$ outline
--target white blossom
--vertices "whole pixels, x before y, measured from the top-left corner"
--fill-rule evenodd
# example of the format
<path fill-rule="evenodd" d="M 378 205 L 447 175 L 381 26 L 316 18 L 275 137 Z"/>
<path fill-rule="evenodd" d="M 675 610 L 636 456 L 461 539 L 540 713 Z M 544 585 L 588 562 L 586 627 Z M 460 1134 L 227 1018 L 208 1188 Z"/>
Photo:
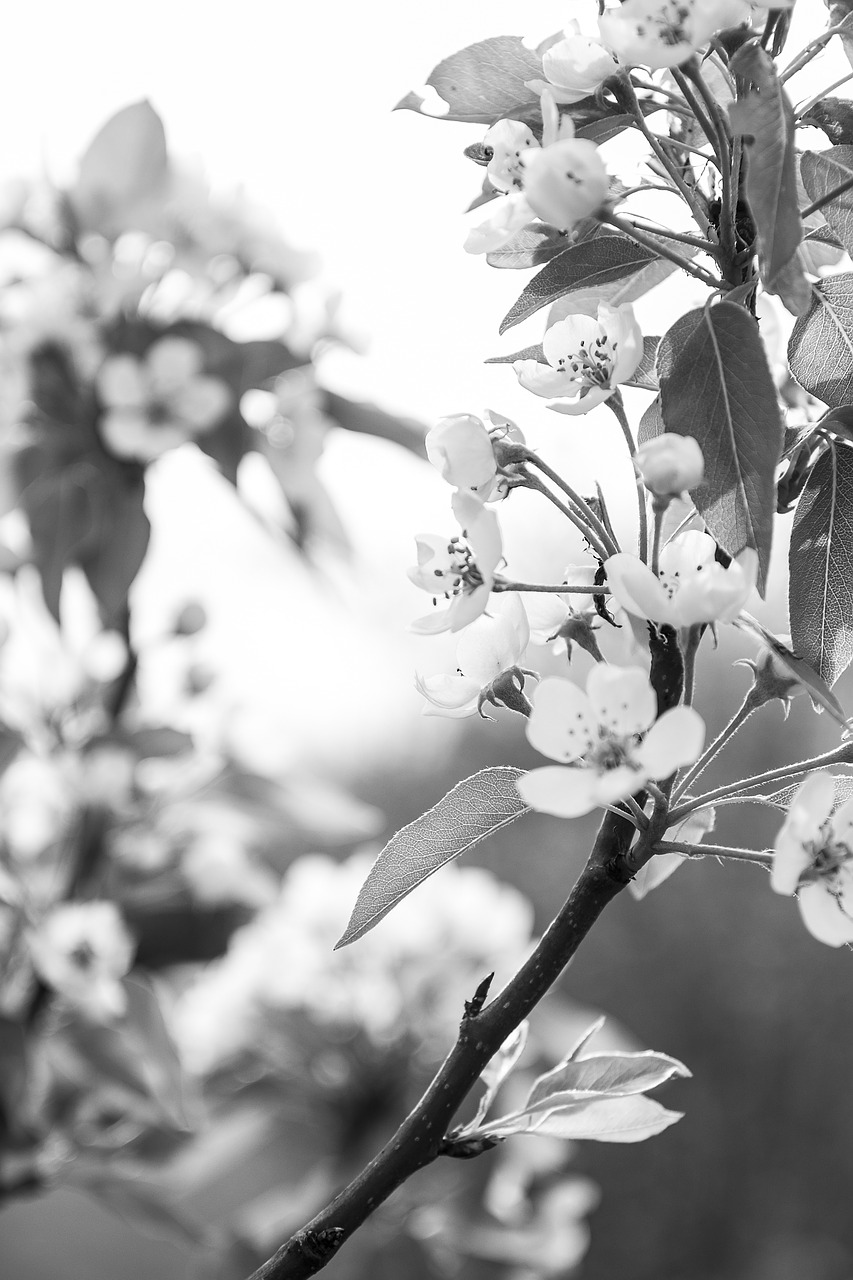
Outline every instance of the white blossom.
<path fill-rule="evenodd" d="M 810 933 L 820 941 L 835 947 L 853 943 L 853 799 L 846 801 L 832 814 L 835 796 L 835 778 L 819 771 L 807 778 L 794 794 L 788 813 L 776 839 L 774 858 L 771 870 L 771 886 L 777 893 L 788 895 L 796 892 L 803 921 Z"/>
<path fill-rule="evenodd" d="M 531 359 L 515 361 L 513 367 L 521 386 L 541 397 L 561 397 L 559 401 L 548 406 L 551 410 L 572 415 L 585 413 L 611 396 L 620 384 L 631 377 L 642 358 L 643 338 L 631 306 L 624 304 L 616 308 L 601 303 L 596 319 L 584 313 L 573 313 L 550 326 L 543 339 L 543 351 L 547 364 Z"/>
<path fill-rule="evenodd" d="M 491 437 L 482 420 L 472 414 L 456 414 L 441 419 L 426 435 L 426 456 L 448 483 L 461 490 L 470 491 L 483 500 L 488 500 L 494 493 L 498 481 L 497 468 Z"/>
<path fill-rule="evenodd" d="M 126 1007 L 126 996 L 120 981 L 131 967 L 135 947 L 115 903 L 108 901 L 65 902 L 49 911 L 28 936 L 31 959 L 42 980 L 75 1008 L 96 1021 L 108 1021 L 121 1015 Z"/>
<path fill-rule="evenodd" d="M 589 139 L 565 138 L 538 150 L 527 150 L 522 155 L 524 196 L 536 215 L 559 230 L 569 230 L 578 222 L 597 213 L 609 195 L 609 179 L 597 145 Z"/>
<path fill-rule="evenodd" d="M 549 45 L 542 57 L 544 79 L 526 82 L 527 87 L 540 94 L 550 90 L 558 104 L 573 104 L 594 93 L 605 80 L 614 73 L 618 64 L 612 53 L 597 39 L 583 36 L 576 22 L 566 27 L 562 37 Z"/>
<path fill-rule="evenodd" d="M 599 32 L 604 43 L 625 66 L 641 65 L 651 68 L 677 67 L 709 41 L 716 31 L 738 25 L 750 17 L 750 5 L 744 0 L 626 0 L 623 4 L 607 9 L 599 21 Z"/>
<path fill-rule="evenodd" d="M 601 663 L 591 669 L 585 692 L 569 681 L 558 677 L 543 680 L 535 693 L 527 730 L 528 741 L 539 751 L 562 764 L 532 770 L 516 783 L 523 800 L 534 809 L 567 818 L 580 816 L 597 807 L 612 804 L 637 792 L 647 781 L 668 778 L 678 767 L 695 762 L 704 742 L 704 723 L 693 707 L 674 707 L 656 719 L 657 699 L 646 672 L 639 668 L 617 668 Z"/>
<path fill-rule="evenodd" d="M 715 559 L 716 543 L 710 535 L 696 530 L 689 530 L 675 537 L 660 553 L 658 576 L 636 556 L 620 552 L 605 561 L 608 584 L 616 601 L 630 613 L 657 623 L 680 627 L 709 622 L 730 622 L 737 616 L 755 586 L 758 566 L 757 553 L 748 547 L 725 568 Z"/>
<path fill-rule="evenodd" d="M 198 343 L 178 336 L 165 336 L 151 345 L 141 359 L 126 352 L 107 357 L 97 374 L 96 385 L 103 410 L 98 427 L 107 448 L 118 457 L 148 462 L 186 441 L 213 430 L 223 418 L 232 401 L 232 393 L 224 381 L 203 374 L 204 354 Z"/>
<path fill-rule="evenodd" d="M 453 512 L 462 527 L 462 534 L 443 539 L 440 535 L 422 534 L 416 538 L 418 562 L 407 574 L 412 582 L 432 595 L 435 607 L 443 597 L 448 607 L 416 620 L 411 629 L 421 634 L 433 634 L 444 631 L 459 631 L 486 610 L 495 573 L 502 556 L 502 541 L 496 515 L 472 495 L 457 491 L 452 500 Z"/>
<path fill-rule="evenodd" d="M 482 693 L 503 673 L 517 666 L 523 657 L 530 635 L 525 608 L 517 593 L 502 593 L 490 607 L 490 612 L 475 619 L 460 635 L 455 652 L 456 673 L 416 677 L 416 687 L 426 700 L 422 714 L 452 718 L 470 717 L 478 712 Z"/>

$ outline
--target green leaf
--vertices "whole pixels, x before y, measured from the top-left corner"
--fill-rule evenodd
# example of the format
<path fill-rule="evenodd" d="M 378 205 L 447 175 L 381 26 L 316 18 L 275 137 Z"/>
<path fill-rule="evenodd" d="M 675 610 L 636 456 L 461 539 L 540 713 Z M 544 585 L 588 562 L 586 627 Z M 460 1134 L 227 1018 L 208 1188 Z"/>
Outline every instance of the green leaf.
<path fill-rule="evenodd" d="M 800 118 L 800 124 L 820 128 L 833 145 L 845 145 L 853 143 L 853 104 L 848 100 L 827 96 L 815 104 L 804 114 Z"/>
<path fill-rule="evenodd" d="M 534 223 L 521 229 L 502 247 L 487 254 L 486 259 L 488 265 L 501 269 L 523 269 L 541 266 L 566 249 L 568 241 L 565 234 L 545 224 Z"/>
<path fill-rule="evenodd" d="M 416 92 L 410 92 L 396 105 L 395 110 L 407 109 L 441 119 L 491 125 L 500 118 L 524 118 L 519 108 L 533 108 L 539 118 L 539 99 L 524 83 L 542 76 L 541 57 L 524 45 L 520 37 L 499 36 L 476 43 L 452 55 L 438 64 L 430 74 L 426 83 L 435 90 L 448 107 L 447 111 L 440 114 L 424 109 L 427 100 Z"/>
<path fill-rule="evenodd" d="M 788 356 L 791 373 L 810 394 L 823 401 L 831 408 L 839 408 L 853 402 L 853 273 L 847 272 L 830 277 L 812 286 L 812 302 L 808 312 L 797 319 L 789 341 Z"/>
<path fill-rule="evenodd" d="M 598 1095 L 618 1096 L 641 1093 L 658 1086 L 675 1077 L 689 1077 L 691 1073 L 681 1062 L 667 1055 L 649 1051 L 633 1053 L 616 1053 L 600 1054 L 564 1062 L 536 1080 L 525 1104 L 525 1110 L 541 1110 Z"/>
<path fill-rule="evenodd" d="M 824 197 L 846 180 L 853 180 L 853 146 L 834 146 L 824 152 L 804 152 L 800 162 L 803 181 L 809 196 L 813 201 Z M 845 250 L 853 254 L 853 193 L 848 190 L 822 206 L 820 211 L 837 235 Z"/>
<path fill-rule="evenodd" d="M 506 355 L 488 358 L 484 363 L 512 363 L 517 360 L 527 359 L 531 359 L 547 364 L 544 354 L 543 343 L 531 345 L 513 353 Z"/>
<path fill-rule="evenodd" d="M 742 306 L 724 301 L 705 310 L 676 356 L 668 376 L 661 376 L 662 415 L 667 430 L 696 438 L 705 456 L 705 481 L 691 493 L 695 503 L 716 539 L 733 557 L 749 546 L 758 552 L 760 590 L 766 585 L 776 504 L 775 471 L 783 444 L 783 427 L 774 384 L 756 322 Z"/>
<path fill-rule="evenodd" d="M 371 929 L 406 896 L 443 865 L 471 849 L 487 837 L 511 823 L 527 810 L 514 784 L 524 771 L 511 767 L 500 766 L 483 770 L 460 782 L 431 809 L 396 834 L 380 853 L 361 890 L 345 932 L 337 944 L 338 948 L 353 942 Z"/>
<path fill-rule="evenodd" d="M 745 195 L 757 229 L 759 270 L 762 282 L 769 292 L 778 294 L 793 314 L 802 314 L 809 306 L 808 283 L 796 257 L 803 232 L 799 210 L 794 142 L 795 122 L 791 106 L 776 74 L 772 58 L 755 41 L 742 46 L 729 64 L 739 83 L 739 100 L 728 109 L 734 132 L 744 135 L 747 164 Z M 742 97 L 740 91 L 745 85 L 747 92 Z"/>
<path fill-rule="evenodd" d="M 141 567 L 149 542 L 150 524 L 143 508 L 144 484 L 136 470 L 116 464 L 101 468 L 102 482 L 99 486 L 96 525 L 88 542 L 90 549 L 80 557 L 80 563 L 100 608 L 103 623 L 107 627 L 121 628 L 126 614 L 129 591 Z"/>
<path fill-rule="evenodd" d="M 578 1102 L 549 1112 L 520 1113 L 516 1116 L 505 1117 L 483 1127 L 482 1131 L 491 1136 L 502 1138 L 525 1132 L 574 1140 L 590 1140 L 625 1143 L 641 1141 L 658 1134 L 681 1118 L 682 1114 L 668 1110 L 653 1100 L 639 1094 L 620 1097 L 609 1097 Z"/>
<path fill-rule="evenodd" d="M 853 659 L 853 448 L 831 445 L 819 459 L 809 477 L 795 513 L 789 553 L 789 612 L 793 649 L 811 664 L 831 687 Z"/>
<path fill-rule="evenodd" d="M 107 121 L 95 137 L 81 159 L 76 182 L 69 192 L 69 199 L 81 228 L 111 236 L 126 230 L 126 218 L 140 200 L 157 196 L 163 189 L 168 177 L 168 160 L 164 128 L 161 118 L 146 99 L 121 109 Z"/>
<path fill-rule="evenodd" d="M 661 408 L 661 396 L 657 395 L 641 416 L 638 429 L 637 438 L 638 447 L 664 433 L 667 429 L 664 423 Z"/>
<path fill-rule="evenodd" d="M 127 998 L 127 1010 L 120 1029 L 129 1044 L 143 1060 L 151 1094 L 159 1104 L 165 1117 L 178 1128 L 189 1127 L 187 1117 L 187 1086 L 180 1057 L 164 1018 L 157 989 L 151 980 L 137 971 L 122 982 Z"/>
<path fill-rule="evenodd" d="M 603 286 L 623 281 L 650 264 L 657 261 L 655 255 L 627 237 L 606 235 L 572 246 L 549 262 L 529 283 L 500 325 L 500 333 L 504 332 L 545 306 L 579 289 L 598 293 L 600 301 L 611 301 L 601 292 Z"/>
<path fill-rule="evenodd" d="M 658 347 L 661 341 L 660 336 L 645 336 L 643 340 L 644 344 L 643 355 L 637 368 L 630 378 L 626 380 L 625 385 L 646 390 L 657 391 L 659 386 L 656 370 L 656 359 Z"/>
<path fill-rule="evenodd" d="M 582 312 L 595 316 L 601 302 L 614 307 L 633 302 L 647 293 L 678 269 L 675 264 L 664 258 L 652 258 L 647 264 L 623 279 L 618 279 L 608 284 L 574 290 L 566 297 L 555 302 L 550 309 L 547 322 L 549 326 L 571 312 Z M 686 248 L 686 255 L 691 256 L 696 251 Z"/>

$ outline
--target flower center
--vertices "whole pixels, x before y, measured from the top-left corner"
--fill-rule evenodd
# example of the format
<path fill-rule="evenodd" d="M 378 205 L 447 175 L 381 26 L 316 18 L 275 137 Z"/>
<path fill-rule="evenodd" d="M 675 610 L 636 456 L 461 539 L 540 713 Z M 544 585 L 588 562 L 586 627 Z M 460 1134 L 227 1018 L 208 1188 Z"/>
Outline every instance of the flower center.
<path fill-rule="evenodd" d="M 652 27 L 651 36 L 660 40 L 663 45 L 672 47 L 684 43 L 693 43 L 686 23 L 692 14 L 692 5 L 680 3 L 663 4 L 659 10 L 648 12 L 645 23 L 639 21 L 636 25 L 637 35 L 642 38 L 649 34 L 648 27 Z"/>
<path fill-rule="evenodd" d="M 590 749 L 586 752 L 584 758 L 587 764 L 599 771 L 606 772 L 632 763 L 630 749 L 635 740 L 633 735 L 628 737 L 618 736 L 609 731 L 601 728 L 599 741 L 592 744 Z"/>
<path fill-rule="evenodd" d="M 447 544 L 448 563 L 443 567 L 433 569 L 434 576 L 441 581 L 443 589 L 440 593 L 447 601 L 467 591 L 471 592 L 483 584 L 484 579 L 476 563 L 470 546 L 459 536 L 453 536 Z M 432 598 L 434 604 L 438 604 L 438 595 Z"/>
<path fill-rule="evenodd" d="M 605 387 L 609 386 L 614 367 L 618 340 L 612 341 L 605 335 L 601 335 L 590 346 L 585 339 L 581 340 L 576 351 L 566 356 L 558 358 L 556 367 L 558 371 L 569 374 L 573 382 L 580 383 L 584 389 L 596 386 Z"/>

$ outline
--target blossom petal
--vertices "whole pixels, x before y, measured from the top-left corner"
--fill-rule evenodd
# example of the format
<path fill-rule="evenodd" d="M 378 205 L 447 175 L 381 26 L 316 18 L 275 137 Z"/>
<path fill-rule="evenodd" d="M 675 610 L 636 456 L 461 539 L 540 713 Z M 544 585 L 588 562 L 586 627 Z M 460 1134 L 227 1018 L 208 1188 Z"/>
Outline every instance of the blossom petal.
<path fill-rule="evenodd" d="M 471 254 L 484 254 L 498 249 L 508 242 L 513 236 L 536 217 L 534 211 L 525 197 L 519 193 L 514 193 L 495 201 L 494 206 L 487 217 L 479 225 L 474 227 L 469 231 L 463 246 L 465 251 Z"/>
<path fill-rule="evenodd" d="M 657 709 L 657 698 L 645 671 L 638 667 L 619 667 L 600 663 L 592 668 L 587 680 L 587 691 L 592 709 L 600 725 L 620 736 L 643 732 L 653 723 Z"/>
<path fill-rule="evenodd" d="M 771 888 L 778 893 L 789 895 L 795 891 L 801 875 L 813 862 L 811 846 L 820 842 L 824 823 L 828 817 L 834 800 L 835 784 L 833 776 L 821 771 L 809 776 L 799 787 L 790 804 L 788 813 L 775 841 L 775 852 L 771 872 Z"/>
<path fill-rule="evenodd" d="M 705 737 L 705 725 L 701 716 L 691 707 L 679 706 L 666 711 L 654 724 L 636 752 L 637 758 L 647 770 L 648 777 L 657 780 L 667 778 L 679 767 L 693 763 L 701 753 Z"/>
<path fill-rule="evenodd" d="M 675 613 L 667 594 L 652 570 L 637 557 L 628 553 L 618 553 L 605 560 L 607 582 L 616 601 L 631 614 L 649 620 L 671 624 Z"/>
<path fill-rule="evenodd" d="M 587 390 L 577 400 L 564 400 L 547 405 L 549 410 L 566 415 L 577 416 L 587 413 L 593 408 L 603 403 L 612 396 L 615 388 L 598 386 Z"/>
<path fill-rule="evenodd" d="M 226 383 L 220 379 L 211 377 L 193 377 L 171 397 L 170 407 L 178 420 L 187 423 L 195 433 L 202 433 L 213 429 L 222 419 L 232 403 L 232 395 Z"/>
<path fill-rule="evenodd" d="M 513 362 L 513 369 L 521 386 L 532 393 L 544 398 L 571 394 L 577 391 L 577 385 L 565 369 L 557 369 L 534 359 L 524 359 Z"/>
<path fill-rule="evenodd" d="M 147 387 L 141 364 L 136 358 L 128 354 L 119 354 L 106 358 L 96 374 L 96 385 L 101 401 L 110 408 L 121 409 L 141 408 L 145 403 L 147 398 Z"/>
<path fill-rule="evenodd" d="M 596 807 L 599 802 L 595 797 L 596 773 L 592 770 L 576 767 L 548 766 L 532 770 L 516 781 L 516 786 L 524 802 L 537 811 L 565 818 L 581 817 Z"/>
<path fill-rule="evenodd" d="M 825 881 L 819 881 L 802 887 L 797 895 L 802 917 L 807 929 L 818 940 L 830 946 L 837 947 L 853 942 L 853 919 L 846 915 Z"/>
<path fill-rule="evenodd" d="M 570 681 L 560 677 L 550 677 L 541 681 L 533 696 L 533 709 L 527 724 L 527 736 L 532 746 L 543 754 L 559 761 L 567 762 L 578 759 L 586 753 L 598 738 L 598 722 L 587 694 Z"/>
<path fill-rule="evenodd" d="M 199 344 L 189 339 L 176 336 L 165 336 L 151 345 L 145 355 L 145 366 L 150 379 L 151 389 L 154 395 L 170 397 L 183 388 L 185 384 L 201 372 L 204 364 L 204 354 Z"/>
<path fill-rule="evenodd" d="M 676 853 L 658 853 L 648 861 L 628 884 L 629 893 L 637 901 L 641 900 L 671 876 L 687 859 L 687 855 Z"/>
<path fill-rule="evenodd" d="M 616 767 L 598 772 L 594 771 L 595 781 L 593 792 L 596 805 L 605 806 L 625 799 L 639 790 L 647 780 L 648 774 L 644 771 L 628 765 L 621 765 Z"/>

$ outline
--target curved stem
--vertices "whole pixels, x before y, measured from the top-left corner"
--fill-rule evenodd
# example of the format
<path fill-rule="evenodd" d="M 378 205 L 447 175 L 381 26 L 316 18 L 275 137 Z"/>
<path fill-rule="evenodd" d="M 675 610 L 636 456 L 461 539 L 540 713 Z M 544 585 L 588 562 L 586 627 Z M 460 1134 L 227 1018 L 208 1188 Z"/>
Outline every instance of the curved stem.
<path fill-rule="evenodd" d="M 656 852 L 665 853 L 674 852 L 697 858 L 707 856 L 711 856 L 744 862 L 749 862 L 768 867 L 772 865 L 773 857 L 772 853 L 734 847 L 702 844 L 696 845 L 674 841 L 661 841 L 655 846 Z"/>
<path fill-rule="evenodd" d="M 717 246 L 709 240 L 687 233 L 674 232 L 658 226 L 641 215 L 630 213 L 629 215 L 632 220 L 632 225 L 635 230 L 650 232 L 654 235 L 659 236 L 692 246 L 710 254 L 714 253 Z M 637 227 L 636 222 L 638 216 L 645 225 Z"/>
<path fill-rule="evenodd" d="M 750 690 L 737 712 L 678 783 L 673 794 L 673 801 L 677 800 L 702 773 L 757 708 L 752 699 L 752 690 Z"/>
<path fill-rule="evenodd" d="M 528 462 L 535 466 L 570 499 L 604 547 L 608 549 L 604 558 L 619 551 L 619 547 L 604 524 L 586 500 L 553 469 L 537 455 L 531 453 L 528 458 Z M 532 487 L 541 488 L 537 484 Z"/>
<path fill-rule="evenodd" d="M 642 230 L 633 226 L 631 222 L 612 212 L 602 210 L 595 216 L 603 223 L 614 226 L 659 257 L 664 257 L 714 290 L 723 288 L 723 281 L 715 277 L 704 268 L 663 245 Z"/>
<path fill-rule="evenodd" d="M 419 1103 L 380 1152 L 350 1184 L 252 1276 L 250 1280 L 303 1280 L 321 1270 L 350 1236 L 397 1187 L 441 1154 L 450 1122 L 487 1063 L 558 978 L 608 903 L 620 893 L 630 878 L 624 859 L 635 831 L 632 823 L 608 812 L 603 819 L 591 856 L 563 907 L 527 961 L 496 999 L 482 1009 L 486 994 L 483 984 L 467 1007 L 456 1043 Z"/>
<path fill-rule="evenodd" d="M 636 445 L 624 409 L 621 394 L 618 389 L 605 402 L 612 411 L 618 422 L 628 447 L 632 468 Z M 635 485 L 637 493 L 639 530 L 638 531 L 639 553 L 640 559 L 646 563 L 648 556 L 648 522 L 644 487 L 637 481 L 635 472 Z"/>
<path fill-rule="evenodd" d="M 630 110 L 637 128 L 646 139 L 652 151 L 664 169 L 667 176 L 672 180 L 691 212 L 700 230 L 707 231 L 709 220 L 695 194 L 685 180 L 681 171 L 657 140 L 654 134 L 649 128 L 633 85 L 627 76 L 621 83 L 624 88 L 625 104 Z"/>
<path fill-rule="evenodd" d="M 606 559 L 611 554 L 601 542 L 598 537 L 580 515 L 563 502 L 545 485 L 533 477 L 529 477 L 526 487 L 540 493 L 569 519 L 587 541 L 597 557 L 602 560 Z"/>
<path fill-rule="evenodd" d="M 812 758 L 765 772 L 737 782 L 725 785 L 676 807 L 669 815 L 669 826 L 674 825 L 694 811 L 727 797 L 740 795 L 763 785 L 783 780 L 834 764 L 853 763 L 853 743 L 847 742 L 839 747 Z"/>
<path fill-rule="evenodd" d="M 683 705 L 692 706 L 693 701 L 695 678 L 695 662 L 704 627 L 702 624 L 695 624 L 687 628 L 682 642 L 684 663 L 684 674 Z"/>
<path fill-rule="evenodd" d="M 832 37 L 843 32 L 852 32 L 845 16 L 844 21 L 829 28 L 820 36 L 810 42 L 779 76 L 779 80 L 783 84 L 812 60 Z"/>
<path fill-rule="evenodd" d="M 610 587 L 604 586 L 585 585 L 587 586 L 561 584 L 557 585 L 524 583 L 497 579 L 492 585 L 492 590 L 498 592 L 505 592 L 509 591 L 566 594 L 604 595 L 610 593 Z"/>

